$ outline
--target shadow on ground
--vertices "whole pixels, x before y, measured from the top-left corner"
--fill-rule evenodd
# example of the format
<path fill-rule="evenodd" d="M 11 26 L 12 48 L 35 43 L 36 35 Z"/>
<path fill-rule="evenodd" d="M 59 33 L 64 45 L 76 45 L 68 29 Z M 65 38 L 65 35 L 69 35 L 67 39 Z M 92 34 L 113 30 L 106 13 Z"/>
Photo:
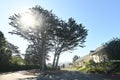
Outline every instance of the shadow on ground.
<path fill-rule="evenodd" d="M 120 80 L 120 76 L 119 75 L 115 76 L 117 75 L 112 76 L 114 75 L 100 74 L 93 74 L 83 73 L 79 71 L 71 71 L 61 70 L 57 70 L 55 71 L 47 71 L 43 74 L 45 75 L 41 74 L 40 73 L 38 77 L 33 77 L 29 78 L 19 79 L 20 80 Z"/>
<path fill-rule="evenodd" d="M 21 71 L 6 73 L 0 74 L 0 80 L 120 80 L 120 75 L 114 75 L 100 74 L 91 74 L 85 73 L 78 71 L 71 71 L 63 70 L 49 71 L 45 71 L 44 74 L 39 70 L 26 70 L 28 71 L 24 70 L 26 71 Z"/>

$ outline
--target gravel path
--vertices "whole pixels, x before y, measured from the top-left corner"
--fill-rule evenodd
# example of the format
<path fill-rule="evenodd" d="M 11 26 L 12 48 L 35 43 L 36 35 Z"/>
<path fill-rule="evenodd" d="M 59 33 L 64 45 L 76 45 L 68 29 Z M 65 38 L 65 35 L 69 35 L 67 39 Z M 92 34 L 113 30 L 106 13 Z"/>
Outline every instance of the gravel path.
<path fill-rule="evenodd" d="M 12 73 L 4 74 L 0 74 L 0 80 L 120 80 L 120 76 L 102 75 L 104 74 L 99 75 L 101 74 L 90 74 L 84 73 L 77 71 L 67 71 L 64 70 L 60 71 L 49 71 L 45 72 L 45 74 L 43 75 L 37 72 L 41 72 L 39 71 L 34 72 L 36 71 L 20 71 Z"/>

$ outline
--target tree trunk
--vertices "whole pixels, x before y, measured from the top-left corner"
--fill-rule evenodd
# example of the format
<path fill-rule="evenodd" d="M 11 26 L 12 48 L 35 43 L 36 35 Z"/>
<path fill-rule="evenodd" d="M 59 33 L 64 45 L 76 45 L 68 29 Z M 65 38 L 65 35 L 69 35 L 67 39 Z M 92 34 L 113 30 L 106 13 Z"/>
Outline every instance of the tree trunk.
<path fill-rule="evenodd" d="M 44 67 L 45 67 L 45 64 L 44 63 L 45 63 L 45 53 L 44 53 L 44 48 L 43 48 L 43 53 L 42 53 L 42 70 L 44 72 Z M 43 46 L 44 47 L 44 46 Z"/>
<path fill-rule="evenodd" d="M 42 72 L 44 72 L 45 66 L 45 54 L 46 52 L 45 47 L 46 35 L 45 33 L 42 33 Z"/>
<path fill-rule="evenodd" d="M 56 52 L 54 56 L 52 68 L 54 69 L 55 68 L 56 58 Z"/>
<path fill-rule="evenodd" d="M 60 54 L 59 55 L 58 53 L 57 58 L 55 66 L 55 69 L 59 68 L 58 67 L 59 58 Z"/>
<path fill-rule="evenodd" d="M 62 48 L 63 47 L 60 47 L 57 52 L 56 55 L 56 59 L 57 57 L 55 64 L 55 69 L 58 69 L 58 64 L 60 55 Z"/>

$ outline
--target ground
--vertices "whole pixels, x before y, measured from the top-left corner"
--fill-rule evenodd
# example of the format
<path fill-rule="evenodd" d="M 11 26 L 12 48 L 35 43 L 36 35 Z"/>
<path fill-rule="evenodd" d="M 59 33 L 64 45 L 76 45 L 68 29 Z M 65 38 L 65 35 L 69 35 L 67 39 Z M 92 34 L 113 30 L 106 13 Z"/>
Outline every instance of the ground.
<path fill-rule="evenodd" d="M 120 75 L 114 75 L 100 74 L 91 74 L 85 73 L 78 71 L 71 71 L 63 70 L 59 71 L 61 70 L 53 71 L 47 71 L 46 70 L 45 75 L 41 74 L 42 73 L 38 70 L 29 70 L 25 71 L 19 71 L 15 72 L 3 73 L 0 74 L 0 80 L 120 80 Z"/>

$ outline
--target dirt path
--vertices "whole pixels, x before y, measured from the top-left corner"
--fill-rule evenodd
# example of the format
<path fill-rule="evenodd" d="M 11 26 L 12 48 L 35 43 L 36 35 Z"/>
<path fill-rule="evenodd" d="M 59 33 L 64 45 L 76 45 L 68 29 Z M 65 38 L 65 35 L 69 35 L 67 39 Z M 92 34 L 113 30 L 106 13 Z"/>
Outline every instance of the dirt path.
<path fill-rule="evenodd" d="M 0 80 L 24 80 L 26 78 L 33 78 L 37 77 L 37 75 L 33 73 L 31 72 L 33 71 L 18 71 L 16 72 L 12 72 L 0 74 Z"/>

